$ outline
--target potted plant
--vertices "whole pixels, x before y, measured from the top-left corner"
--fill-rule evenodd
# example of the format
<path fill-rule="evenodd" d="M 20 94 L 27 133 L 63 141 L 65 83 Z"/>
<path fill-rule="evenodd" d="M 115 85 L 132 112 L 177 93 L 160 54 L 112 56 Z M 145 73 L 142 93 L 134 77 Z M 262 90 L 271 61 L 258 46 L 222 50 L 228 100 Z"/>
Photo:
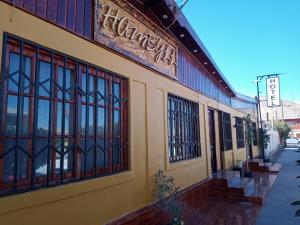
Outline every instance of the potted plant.
<path fill-rule="evenodd" d="M 158 171 L 155 175 L 155 191 L 159 206 L 169 214 L 171 218 L 171 225 L 182 225 L 184 224 L 182 220 L 182 202 L 179 197 L 178 195 L 178 191 L 180 188 L 175 185 L 174 177 L 170 176 L 166 176 L 164 172 L 165 171 L 159 170 Z"/>

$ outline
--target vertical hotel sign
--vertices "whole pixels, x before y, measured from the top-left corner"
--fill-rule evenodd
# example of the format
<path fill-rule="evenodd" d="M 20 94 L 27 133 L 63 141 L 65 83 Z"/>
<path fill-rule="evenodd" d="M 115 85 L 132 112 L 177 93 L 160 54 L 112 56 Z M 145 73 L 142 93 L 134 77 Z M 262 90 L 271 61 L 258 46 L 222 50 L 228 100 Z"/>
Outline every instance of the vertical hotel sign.
<path fill-rule="evenodd" d="M 267 88 L 267 99 L 268 107 L 280 106 L 281 105 L 280 96 L 280 90 L 279 77 L 277 76 L 278 77 L 273 77 L 267 78 L 266 82 Z"/>
<path fill-rule="evenodd" d="M 94 25 L 94 40 L 129 57 L 134 60 L 146 65 L 149 67 L 169 76 L 176 79 L 176 71 L 177 59 L 178 45 L 176 41 L 164 31 L 156 25 L 128 2 L 123 0 L 95 0 Z"/>

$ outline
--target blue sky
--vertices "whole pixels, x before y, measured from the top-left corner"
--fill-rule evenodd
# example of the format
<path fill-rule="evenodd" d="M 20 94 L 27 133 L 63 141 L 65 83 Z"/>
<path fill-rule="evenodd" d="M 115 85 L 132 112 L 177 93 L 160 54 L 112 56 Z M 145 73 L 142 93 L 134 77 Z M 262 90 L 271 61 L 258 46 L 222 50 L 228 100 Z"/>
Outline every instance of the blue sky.
<path fill-rule="evenodd" d="M 228 80 L 238 92 L 251 96 L 256 96 L 256 88 L 255 84 L 250 82 L 255 80 L 257 75 L 267 74 L 281 72 L 285 72 L 288 74 L 281 76 L 281 95 L 283 99 L 293 100 L 300 102 L 300 0 L 189 0 L 183 11 L 218 66 Z M 261 89 L 265 92 L 265 83 L 261 83 Z M 178 0 L 179 5 L 183 0 Z"/>

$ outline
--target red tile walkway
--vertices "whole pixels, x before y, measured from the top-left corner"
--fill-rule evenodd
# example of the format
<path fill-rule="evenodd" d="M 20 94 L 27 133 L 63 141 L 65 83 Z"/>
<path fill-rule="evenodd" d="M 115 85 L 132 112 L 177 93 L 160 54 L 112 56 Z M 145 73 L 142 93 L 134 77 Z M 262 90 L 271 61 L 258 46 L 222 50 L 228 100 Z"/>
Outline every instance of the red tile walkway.
<path fill-rule="evenodd" d="M 250 202 L 242 202 L 236 199 L 218 197 L 211 196 L 209 200 L 208 204 L 201 208 L 190 208 L 186 209 L 189 213 L 183 218 L 185 225 L 255 225 L 255 221 L 259 213 L 261 206 Z M 268 173 L 254 173 L 254 176 L 252 182 L 245 182 L 246 186 L 244 191 L 246 196 L 260 197 L 264 202 L 276 179 L 277 175 Z"/>
<path fill-rule="evenodd" d="M 225 199 L 217 197 L 212 197 L 208 205 L 201 209 L 195 209 L 189 218 L 184 218 L 184 224 L 187 225 L 255 225 L 255 220 L 260 210 L 260 206 L 245 202 L 240 202 L 236 200 Z"/>

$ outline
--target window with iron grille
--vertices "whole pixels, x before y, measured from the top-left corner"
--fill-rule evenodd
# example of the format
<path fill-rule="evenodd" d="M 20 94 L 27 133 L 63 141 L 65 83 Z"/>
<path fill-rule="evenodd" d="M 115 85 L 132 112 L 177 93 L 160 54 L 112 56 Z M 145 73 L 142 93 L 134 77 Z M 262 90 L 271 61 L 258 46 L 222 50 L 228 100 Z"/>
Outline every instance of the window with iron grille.
<path fill-rule="evenodd" d="M 127 96 L 128 88 L 128 83 L 126 79 L 92 65 L 11 35 L 5 33 L 4 38 L 2 65 L 0 111 L 1 115 L 0 128 L 0 194 L 5 194 L 75 181 L 117 173 L 128 169 L 128 139 L 127 124 L 128 100 Z"/>
<path fill-rule="evenodd" d="M 201 153 L 200 148 L 200 140 L 199 117 L 199 105 L 196 103 L 174 95 L 168 94 L 168 132 L 169 154 L 169 161 L 172 162 L 199 157 L 200 157 Z"/>
<path fill-rule="evenodd" d="M 244 134 L 244 130 L 243 119 L 238 117 L 235 118 L 236 134 L 237 144 L 237 148 L 241 148 L 245 147 Z"/>
<path fill-rule="evenodd" d="M 223 112 L 222 113 L 222 125 L 223 131 L 222 129 L 223 137 L 223 146 L 225 151 L 227 150 L 231 150 L 233 149 L 232 144 L 232 139 L 231 122 L 231 117 L 229 113 Z"/>
<path fill-rule="evenodd" d="M 252 126 L 253 136 L 253 145 L 256 146 L 258 145 L 257 136 L 257 130 L 256 123 L 254 122 L 252 122 Z"/>

